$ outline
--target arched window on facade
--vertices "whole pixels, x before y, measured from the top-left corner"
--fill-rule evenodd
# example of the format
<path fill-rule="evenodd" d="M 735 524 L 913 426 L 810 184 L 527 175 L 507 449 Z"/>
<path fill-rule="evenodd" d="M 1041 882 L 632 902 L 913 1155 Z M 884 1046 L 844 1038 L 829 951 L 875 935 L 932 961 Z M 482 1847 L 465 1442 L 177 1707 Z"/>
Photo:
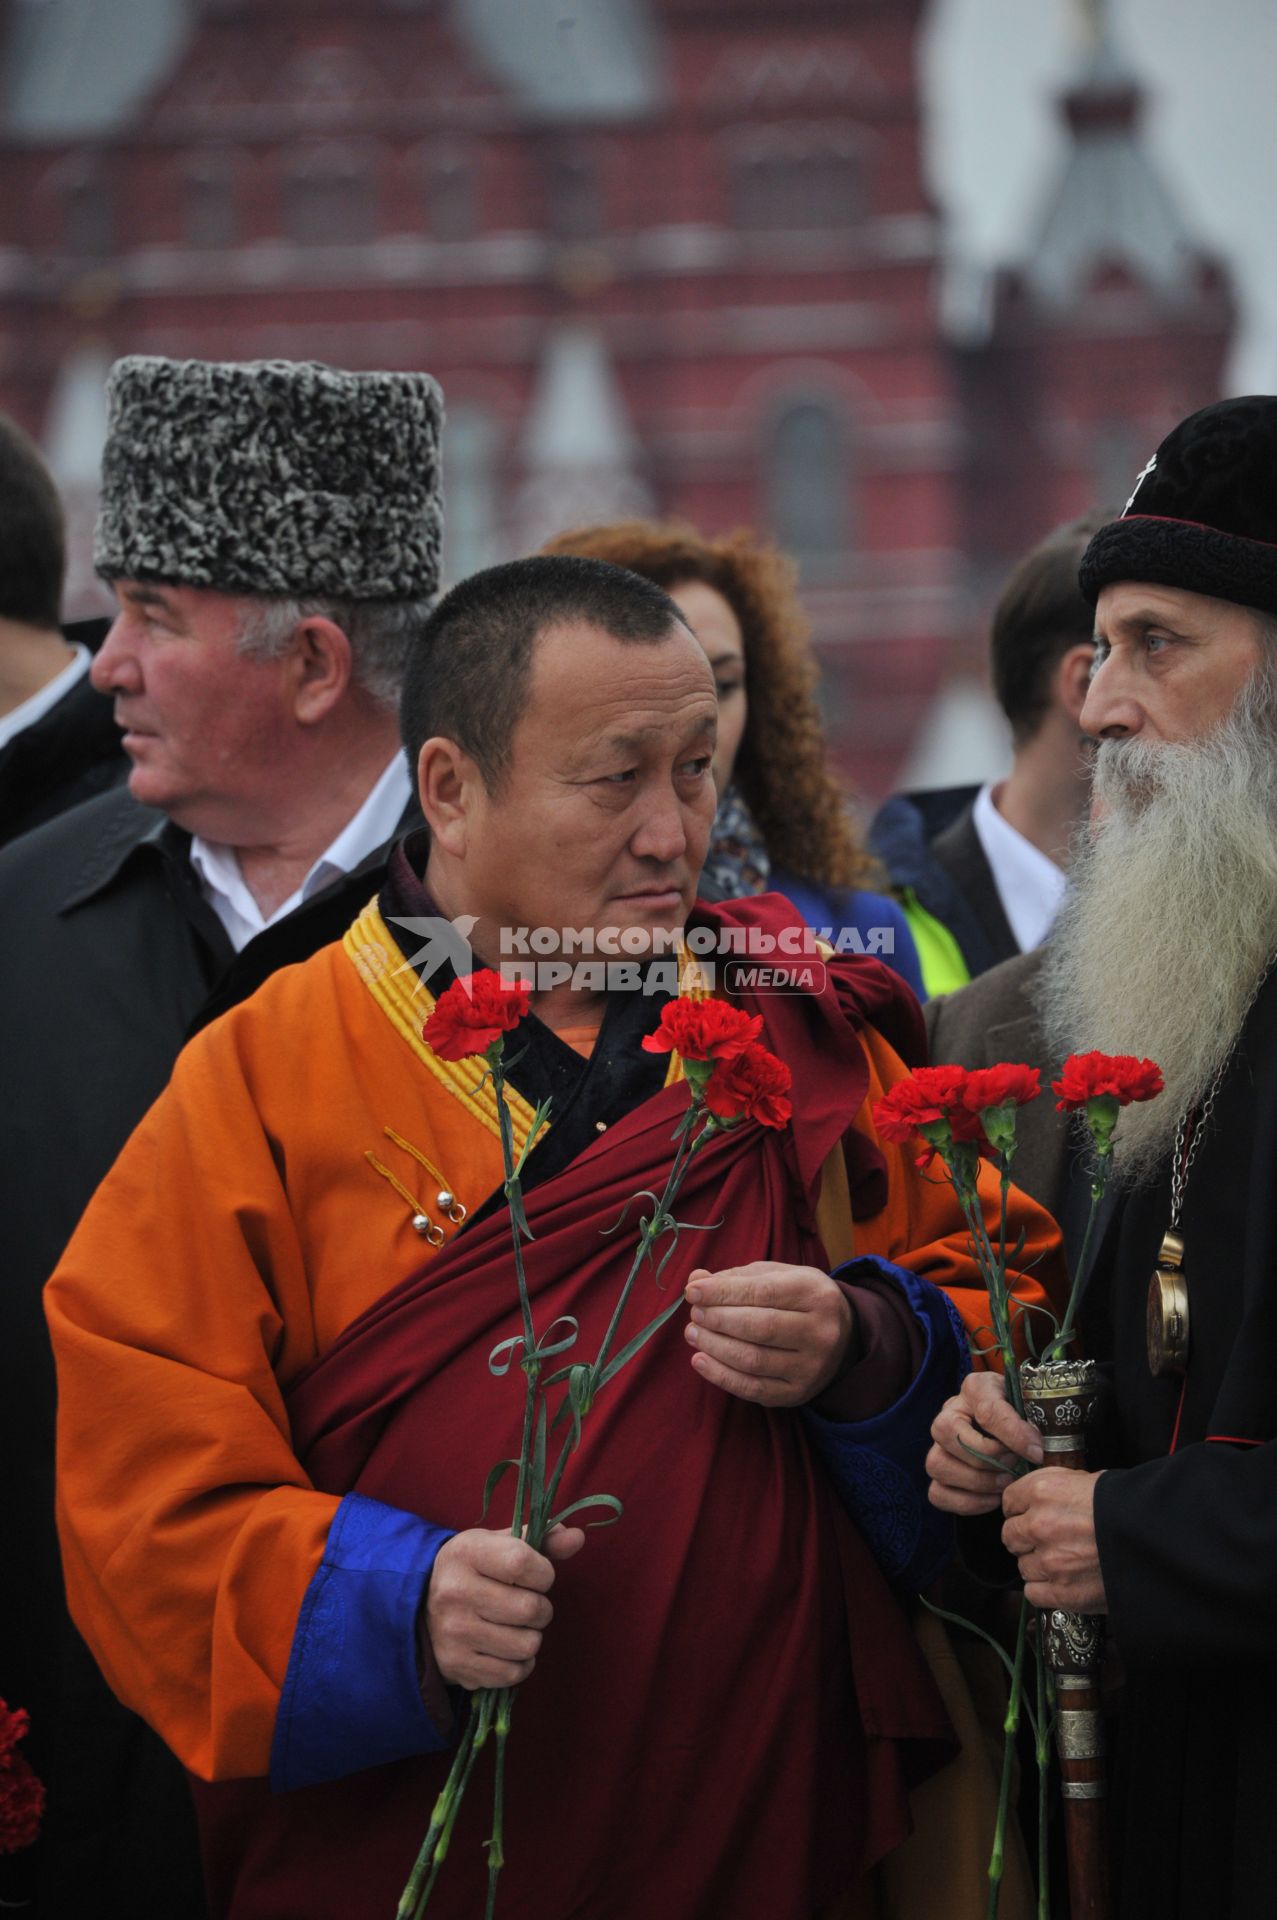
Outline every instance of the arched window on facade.
<path fill-rule="evenodd" d="M 104 260 L 111 254 L 115 239 L 114 207 L 109 173 L 101 155 L 85 154 L 77 157 L 60 172 L 58 187 L 62 216 L 62 239 L 66 252 L 81 259 Z"/>
<path fill-rule="evenodd" d="M 183 226 L 185 242 L 192 248 L 211 251 L 225 250 L 234 244 L 236 236 L 233 171 L 229 161 L 219 155 L 194 159 L 187 172 L 183 198 Z"/>
<path fill-rule="evenodd" d="M 791 403 L 774 416 L 766 451 L 766 489 L 769 525 L 776 541 L 799 561 L 806 575 L 827 573 L 846 561 L 852 542 L 850 453 L 844 418 L 827 401 L 804 400 Z"/>
<path fill-rule="evenodd" d="M 556 239 L 569 243 L 586 242 L 597 239 L 604 230 L 604 214 L 602 187 L 596 158 L 584 149 L 576 146 L 562 146 L 548 150 L 545 163 L 546 194 L 550 229 Z"/>
<path fill-rule="evenodd" d="M 374 196 L 370 165 L 365 156 L 345 149 L 321 149 L 292 163 L 284 182 L 284 217 L 287 236 L 301 246 L 357 244 L 374 237 Z"/>
<path fill-rule="evenodd" d="M 814 127 L 780 127 L 752 131 L 735 142 L 730 161 L 732 209 L 735 227 L 746 232 L 837 231 L 852 228 L 865 216 L 867 193 L 864 147 L 852 131 Z"/>
<path fill-rule="evenodd" d="M 440 241 L 459 241 L 473 238 L 480 230 L 478 177 L 473 155 L 453 145 L 448 145 L 433 151 L 426 163 L 427 226 L 431 236 Z"/>
<path fill-rule="evenodd" d="M 497 481 L 500 434 L 498 424 L 484 406 L 462 402 L 448 409 L 442 448 L 443 491 L 446 502 L 443 567 L 445 580 L 453 583 L 496 561 L 499 556 L 500 504 Z"/>

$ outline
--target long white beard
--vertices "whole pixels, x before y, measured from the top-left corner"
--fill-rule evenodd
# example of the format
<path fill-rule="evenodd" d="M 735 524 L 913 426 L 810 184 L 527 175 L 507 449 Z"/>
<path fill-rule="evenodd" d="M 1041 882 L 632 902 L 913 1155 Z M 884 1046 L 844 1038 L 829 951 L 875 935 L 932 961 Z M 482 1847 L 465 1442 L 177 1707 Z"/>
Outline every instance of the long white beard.
<path fill-rule="evenodd" d="M 1097 1050 L 1152 1058 L 1162 1069 L 1166 1089 L 1156 1100 L 1124 1110 L 1115 1137 L 1115 1166 L 1130 1183 L 1148 1179 L 1169 1153 L 1181 1114 L 1204 1097 L 1233 1043 L 1277 942 L 1277 663 L 1265 658 L 1222 725 L 1192 744 L 1156 745 L 1137 739 L 1103 742 L 1096 757 L 1095 788 L 1102 816 L 1075 847 L 1066 902 L 1050 936 L 1037 991 L 1049 1057 L 1056 1064 L 1072 1051 Z"/>

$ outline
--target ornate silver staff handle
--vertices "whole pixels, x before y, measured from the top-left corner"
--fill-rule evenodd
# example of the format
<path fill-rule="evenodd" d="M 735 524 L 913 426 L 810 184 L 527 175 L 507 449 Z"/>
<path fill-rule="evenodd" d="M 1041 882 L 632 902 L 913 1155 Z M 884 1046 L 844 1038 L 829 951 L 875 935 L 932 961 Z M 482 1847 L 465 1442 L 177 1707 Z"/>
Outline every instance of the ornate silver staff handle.
<path fill-rule="evenodd" d="M 1056 1745 L 1060 1765 L 1071 1920 L 1109 1920 L 1111 1910 L 1108 1865 L 1105 1746 L 1100 1687 L 1104 1618 L 1054 1608 L 1039 1618 L 1046 1656 L 1053 1675 L 1057 1702 Z M 1086 1470 L 1085 1431 L 1097 1405 L 1099 1386 L 1095 1361 L 1066 1360 L 1021 1367 L 1020 1375 L 1027 1417 L 1040 1429 L 1046 1464 L 1077 1470 Z"/>

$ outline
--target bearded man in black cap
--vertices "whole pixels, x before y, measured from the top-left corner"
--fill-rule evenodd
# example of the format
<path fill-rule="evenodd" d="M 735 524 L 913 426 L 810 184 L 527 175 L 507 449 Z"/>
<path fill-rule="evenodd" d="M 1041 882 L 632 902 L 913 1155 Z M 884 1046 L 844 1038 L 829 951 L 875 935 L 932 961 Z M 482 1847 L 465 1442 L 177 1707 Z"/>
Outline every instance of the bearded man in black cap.
<path fill-rule="evenodd" d="M 1277 1197 L 1277 397 L 1248 397 L 1209 407 L 1176 427 L 1144 470 L 1123 516 L 1096 533 L 1081 563 L 1081 587 L 1096 606 L 1096 666 L 1081 726 L 1097 739 L 1098 820 L 1077 864 L 1044 970 L 1044 1014 L 1053 1056 L 1087 1047 L 1154 1058 L 1166 1076 L 1163 1096 L 1122 1114 L 1116 1158 L 1126 1190 L 1083 1301 L 1087 1349 L 1108 1363 L 1114 1387 L 1110 1470 L 1086 1475 L 1047 1469 L 1007 1483 L 1009 1457 L 1030 1455 L 1029 1434 L 986 1374 L 948 1404 L 933 1427 L 933 1501 L 960 1515 L 1003 1511 L 1002 1535 L 1034 1605 L 1105 1614 L 1125 1678 L 1118 1711 L 1114 1790 L 1117 1912 L 1126 1920 L 1266 1919 L 1277 1904 Z M 991 1456 L 985 1470 L 964 1449 Z"/>
<path fill-rule="evenodd" d="M 35 1849 L 0 1862 L 0 1899 L 35 1900 L 40 1917 L 82 1911 L 108 1887 L 134 1911 L 185 1920 L 204 1906 L 186 1782 L 157 1739 L 110 1696 L 65 1616 L 53 1518 L 54 1386 L 40 1291 L 95 1187 L 166 1079 L 185 1038 L 276 971 L 337 937 L 379 885 L 391 841 L 417 813 L 398 740 L 397 705 L 404 664 L 437 592 L 441 535 L 439 388 L 423 373 L 348 373 L 309 363 L 215 364 L 134 356 L 113 369 L 95 564 L 116 591 L 120 612 L 92 666 L 93 685 L 112 698 L 131 766 L 128 785 L 30 833 L 0 855 L 0 894 L 8 935 L 0 954 L 5 1099 L 0 1117 L 0 1208 L 7 1250 L 0 1346 L 12 1364 L 4 1396 L 0 1697 L 31 1712 L 30 1757 L 49 1785 L 45 1835 Z"/>

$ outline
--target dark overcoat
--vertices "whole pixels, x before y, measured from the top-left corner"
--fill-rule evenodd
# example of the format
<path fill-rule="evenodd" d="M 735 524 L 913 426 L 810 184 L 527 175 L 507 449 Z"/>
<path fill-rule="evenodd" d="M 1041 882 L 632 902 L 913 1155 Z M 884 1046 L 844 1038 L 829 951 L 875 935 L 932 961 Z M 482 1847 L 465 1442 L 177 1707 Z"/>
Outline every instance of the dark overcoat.
<path fill-rule="evenodd" d="M 1120 1920 L 1269 1920 L 1277 1910 L 1277 1289 L 1277 976 L 1270 976 L 1251 1011 L 1186 1181 L 1182 1219 L 1190 1312 L 1187 1376 L 1153 1378 L 1146 1356 L 1145 1297 L 1170 1214 L 1170 1176 L 1127 1195 L 1096 1264 L 1083 1304 L 1088 1348 L 1112 1364 L 1116 1421 L 1109 1471 L 1096 1483 L 1096 1527 L 1112 1633 L 1123 1668 L 1114 1780 Z"/>
<path fill-rule="evenodd" d="M 165 1085 L 177 1053 L 191 1033 L 243 998 L 280 966 L 299 961 L 342 934 L 381 883 L 386 847 L 235 953 L 220 922 L 199 891 L 188 858 L 189 836 L 119 788 L 63 814 L 0 850 L 0 1231 L 4 1250 L 0 1300 L 0 1524 L 5 1573 L 0 1583 L 0 1697 L 32 1714 L 25 1750 L 50 1788 L 45 1834 L 38 1848 L 0 1859 L 0 1900 L 37 1895 L 39 1918 L 92 1911 L 113 1887 L 139 1912 L 186 1920 L 203 1908 L 185 1777 L 156 1738 L 110 1696 L 65 1614 L 53 1516 L 55 1382 L 40 1294 L 84 1208 L 133 1128 Z"/>

